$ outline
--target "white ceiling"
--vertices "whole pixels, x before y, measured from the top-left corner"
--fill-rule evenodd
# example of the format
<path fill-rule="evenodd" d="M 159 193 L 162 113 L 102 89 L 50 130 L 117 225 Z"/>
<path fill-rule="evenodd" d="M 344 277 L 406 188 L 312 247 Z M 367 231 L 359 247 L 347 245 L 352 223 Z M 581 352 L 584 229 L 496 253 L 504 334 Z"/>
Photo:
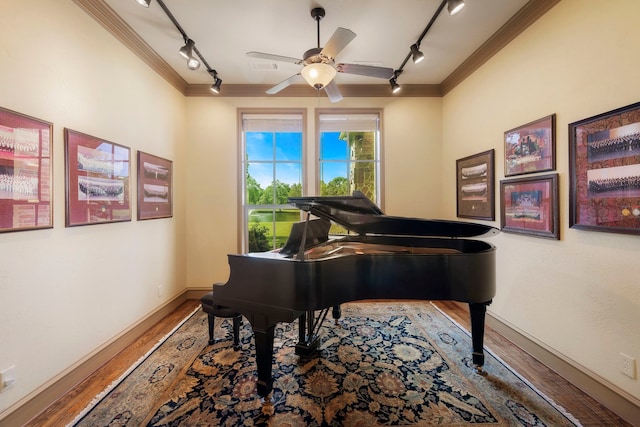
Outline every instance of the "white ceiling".
<path fill-rule="evenodd" d="M 273 62 L 246 57 L 247 52 L 256 51 L 291 57 L 301 58 L 306 50 L 317 47 L 317 26 L 309 11 L 315 7 L 325 7 L 326 15 L 320 22 L 320 42 L 323 46 L 338 26 L 352 30 L 358 36 L 336 57 L 336 62 L 383 66 L 398 69 L 409 53 L 409 46 L 416 42 L 440 4 L 441 0 L 230 0 L 164 0 L 165 4 L 189 38 L 194 40 L 199 51 L 211 67 L 217 71 L 225 84 L 276 84 L 299 71 L 303 66 L 284 62 Z M 427 58 L 416 66 L 410 59 L 398 80 L 400 84 L 439 84 L 520 9 L 529 0 L 465 0 L 466 6 L 458 15 L 450 16 L 445 9 L 438 17 L 422 42 L 421 49 Z M 184 43 L 181 35 L 156 1 L 152 0 L 149 8 L 142 7 L 134 0 L 104 0 L 141 38 L 189 84 L 211 84 L 212 80 L 204 66 L 195 71 L 190 71 L 177 51 Z M 339 73 L 337 84 L 388 84 L 385 80 Z"/>

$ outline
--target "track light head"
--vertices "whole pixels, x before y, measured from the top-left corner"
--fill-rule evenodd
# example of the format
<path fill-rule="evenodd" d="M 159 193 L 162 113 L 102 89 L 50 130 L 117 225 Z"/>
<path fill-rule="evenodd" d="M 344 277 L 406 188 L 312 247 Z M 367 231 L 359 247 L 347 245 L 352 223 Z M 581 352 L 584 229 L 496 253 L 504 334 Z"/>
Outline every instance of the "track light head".
<path fill-rule="evenodd" d="M 136 0 L 138 4 L 139 4 L 144 7 L 149 7 L 151 0 Z"/>
<path fill-rule="evenodd" d="M 417 44 L 413 44 L 410 48 L 414 64 L 418 64 L 424 60 L 424 54 L 420 51 L 418 46 Z"/>
<path fill-rule="evenodd" d="M 391 88 L 391 92 L 395 94 L 396 93 L 397 93 L 401 90 L 401 86 L 397 83 L 397 79 L 398 78 L 394 77 L 389 80 Z"/>
<path fill-rule="evenodd" d="M 179 52 L 181 56 L 188 60 L 192 58 L 193 58 L 193 51 L 195 44 L 194 40 L 188 39 L 185 44 L 185 45 L 180 48 Z"/>
<path fill-rule="evenodd" d="M 216 76 L 214 84 L 211 85 L 210 89 L 213 93 L 218 94 L 220 93 L 220 89 L 222 82 L 222 80 Z"/>
<path fill-rule="evenodd" d="M 448 11 L 450 15 L 454 15 L 458 13 L 463 9 L 465 5 L 464 0 L 448 0 L 447 5 Z"/>
<path fill-rule="evenodd" d="M 197 58 L 193 57 L 189 59 L 188 58 L 187 65 L 190 70 L 195 70 L 199 69 L 200 65 L 201 65 L 199 60 Z"/>

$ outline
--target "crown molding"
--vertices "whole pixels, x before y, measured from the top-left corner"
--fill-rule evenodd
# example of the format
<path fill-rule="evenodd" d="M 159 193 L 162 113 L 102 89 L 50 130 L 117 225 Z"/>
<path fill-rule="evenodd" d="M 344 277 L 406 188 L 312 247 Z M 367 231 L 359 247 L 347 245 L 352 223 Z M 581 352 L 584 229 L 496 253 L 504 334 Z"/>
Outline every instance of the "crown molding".
<path fill-rule="evenodd" d="M 189 84 L 165 61 L 119 16 L 102 0 L 72 0 L 80 7 L 179 91 L 185 96 L 201 97 L 207 96 L 242 97 L 318 97 L 317 91 L 307 85 L 293 85 L 274 95 L 268 95 L 264 92 L 272 85 L 236 84 L 222 84 L 220 94 L 213 94 L 209 89 L 211 85 L 201 84 Z M 442 97 L 452 90 L 554 6 L 562 0 L 529 0 L 521 9 L 455 70 L 439 84 L 422 85 L 403 84 L 400 92 L 396 94 L 391 93 L 388 83 L 360 85 L 340 85 L 340 90 L 344 97 Z"/>
<path fill-rule="evenodd" d="M 102 0 L 73 0 L 77 5 L 93 18 L 109 32 L 119 40 L 129 49 L 139 57 L 157 73 L 184 95 L 186 95 L 188 85 L 186 81 L 165 61 L 111 8 Z"/>
<path fill-rule="evenodd" d="M 319 93 L 315 89 L 308 85 L 292 85 L 275 94 L 269 95 L 265 93 L 272 85 L 228 84 L 222 84 L 220 94 L 213 94 L 210 90 L 210 85 L 204 84 L 196 84 L 187 86 L 186 96 L 201 97 L 205 96 L 242 97 L 313 97 L 321 96 L 327 97 L 323 91 Z M 409 97 L 442 97 L 440 85 L 419 85 L 403 84 L 401 92 L 397 94 L 392 94 L 388 84 L 340 84 L 340 91 L 344 97 L 390 97 L 394 96 Z"/>

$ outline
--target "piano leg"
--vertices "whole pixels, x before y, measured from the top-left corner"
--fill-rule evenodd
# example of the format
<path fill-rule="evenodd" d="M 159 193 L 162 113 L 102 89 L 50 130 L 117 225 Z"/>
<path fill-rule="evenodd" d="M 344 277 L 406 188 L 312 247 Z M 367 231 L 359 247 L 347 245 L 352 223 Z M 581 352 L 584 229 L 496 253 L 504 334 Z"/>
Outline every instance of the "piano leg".
<path fill-rule="evenodd" d="M 332 308 L 332 317 L 334 318 L 334 322 L 336 325 L 340 322 L 337 321 L 341 318 L 341 306 L 339 305 L 337 305 Z"/>
<path fill-rule="evenodd" d="M 484 356 L 483 345 L 486 308 L 491 302 L 491 301 L 484 303 L 469 303 L 471 323 L 472 347 L 473 347 L 472 360 L 477 372 L 483 374 Z"/>
<path fill-rule="evenodd" d="M 257 390 L 260 397 L 266 399 L 272 390 L 273 386 L 272 370 L 273 360 L 273 349 L 275 325 L 266 328 L 265 332 L 259 332 L 254 330 L 256 353 L 256 360 L 258 372 Z"/>

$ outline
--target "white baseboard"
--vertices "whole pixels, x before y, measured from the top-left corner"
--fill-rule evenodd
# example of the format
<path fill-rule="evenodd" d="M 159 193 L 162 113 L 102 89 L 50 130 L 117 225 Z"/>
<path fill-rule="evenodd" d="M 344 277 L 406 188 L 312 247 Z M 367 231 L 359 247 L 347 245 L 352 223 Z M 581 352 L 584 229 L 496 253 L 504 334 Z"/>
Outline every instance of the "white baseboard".
<path fill-rule="evenodd" d="M 0 427 L 10 427 L 23 425 L 38 415 L 75 386 L 88 377 L 99 368 L 132 343 L 164 317 L 172 312 L 190 297 L 191 291 L 184 291 L 133 325 L 128 328 L 64 371 L 11 406 L 0 414 Z"/>
<path fill-rule="evenodd" d="M 640 420 L 640 401 L 603 378 L 576 363 L 565 358 L 501 319 L 488 312 L 486 321 L 487 325 L 545 365 L 573 384 L 627 421 L 634 425 Z"/>

